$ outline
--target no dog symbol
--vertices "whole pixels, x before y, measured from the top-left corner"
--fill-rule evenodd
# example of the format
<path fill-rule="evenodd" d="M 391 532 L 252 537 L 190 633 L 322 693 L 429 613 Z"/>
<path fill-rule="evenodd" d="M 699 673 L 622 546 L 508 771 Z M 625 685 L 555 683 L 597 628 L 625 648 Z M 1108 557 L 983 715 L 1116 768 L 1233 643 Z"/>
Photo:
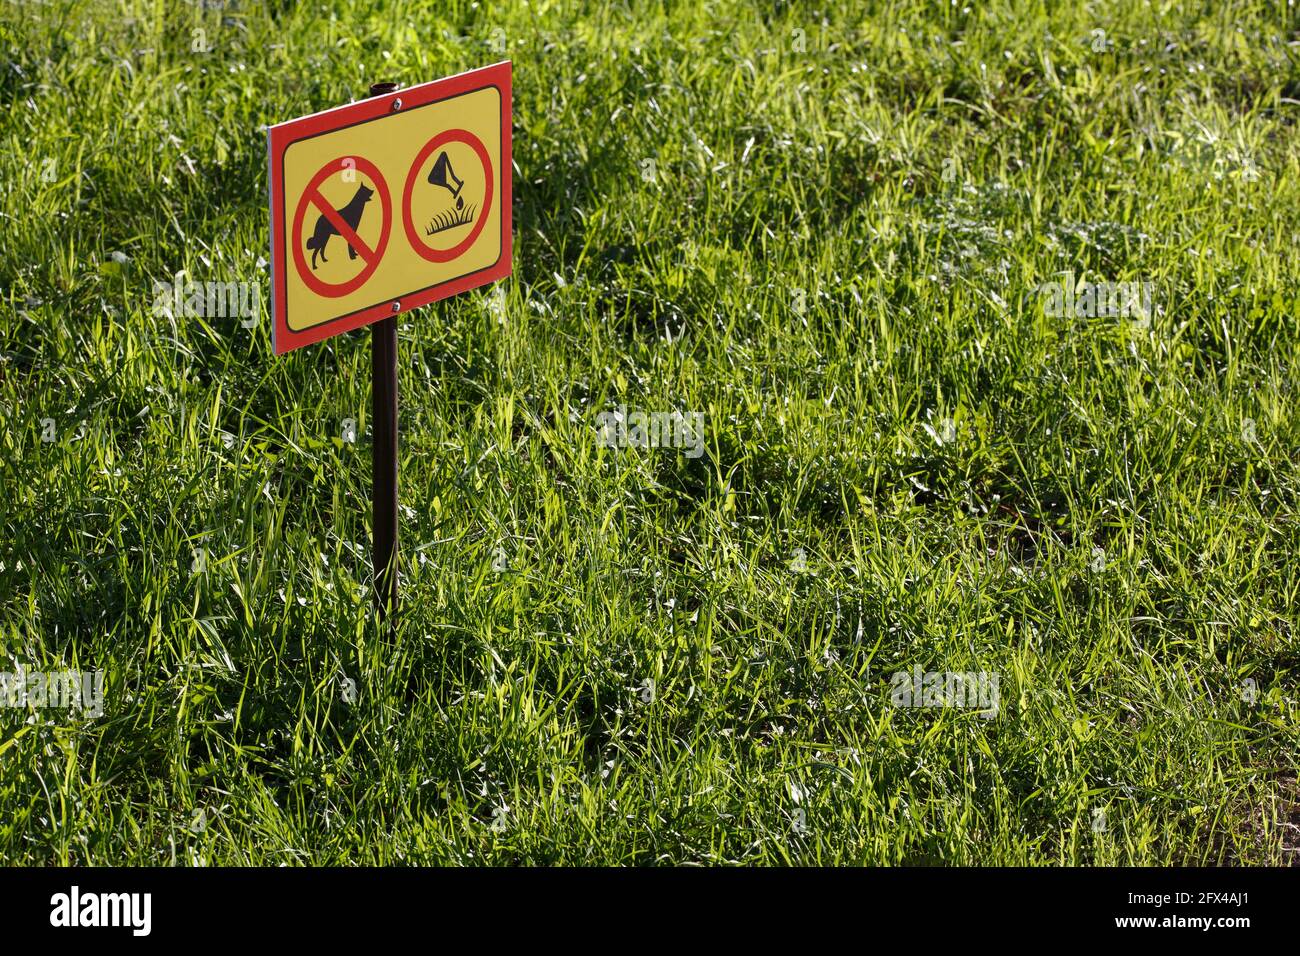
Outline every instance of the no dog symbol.
<path fill-rule="evenodd" d="M 291 233 L 295 266 L 305 285 L 318 295 L 333 298 L 345 296 L 359 289 L 376 272 L 387 246 L 392 226 L 392 205 L 387 183 L 375 165 L 360 156 L 345 156 L 332 161 L 320 169 L 310 181 L 297 204 Z"/>

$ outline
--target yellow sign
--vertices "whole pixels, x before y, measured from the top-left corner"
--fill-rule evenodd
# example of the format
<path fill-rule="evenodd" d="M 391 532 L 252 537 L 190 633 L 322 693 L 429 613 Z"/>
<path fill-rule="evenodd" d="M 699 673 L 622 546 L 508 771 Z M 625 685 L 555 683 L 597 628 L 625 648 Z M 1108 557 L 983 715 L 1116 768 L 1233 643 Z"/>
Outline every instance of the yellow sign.
<path fill-rule="evenodd" d="M 501 64 L 374 98 L 271 127 L 269 137 L 275 351 L 280 353 L 499 279 L 511 271 L 511 106 L 510 63 Z"/>

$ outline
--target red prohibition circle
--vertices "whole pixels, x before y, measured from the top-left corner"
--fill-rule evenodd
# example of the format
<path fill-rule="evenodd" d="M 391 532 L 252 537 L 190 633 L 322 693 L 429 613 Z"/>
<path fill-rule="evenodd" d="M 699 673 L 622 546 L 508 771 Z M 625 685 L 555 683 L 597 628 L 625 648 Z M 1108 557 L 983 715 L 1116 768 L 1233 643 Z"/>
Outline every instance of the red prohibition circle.
<path fill-rule="evenodd" d="M 449 262 L 464 254 L 478 238 L 486 222 L 491 206 L 494 190 L 491 160 L 485 147 L 478 137 L 464 129 L 449 129 L 439 134 L 429 141 L 417 155 L 409 171 L 404 188 L 402 206 L 404 227 L 409 241 L 413 249 L 426 260 L 439 263 Z M 414 186 L 425 161 L 433 151 L 450 142 L 461 142 L 475 151 L 482 165 L 485 177 L 485 190 L 483 206 L 476 223 L 463 241 L 445 250 L 436 249 L 426 245 L 421 238 L 412 220 L 411 200 Z"/>
<path fill-rule="evenodd" d="M 330 298 L 338 298 L 356 291 L 372 276 L 381 261 L 390 236 L 392 224 L 391 197 L 385 180 L 373 163 L 359 156 L 343 156 L 325 165 L 310 181 L 297 205 L 292 229 L 294 260 L 299 273 L 305 284 L 318 295 Z M 342 283 L 328 283 L 317 278 L 308 267 L 304 250 L 305 237 L 302 230 L 308 207 L 314 204 L 325 214 L 325 209 L 334 210 L 319 192 L 319 188 L 329 176 L 339 171 L 354 168 L 370 178 L 380 196 L 383 216 L 379 242 L 374 250 L 369 250 L 364 243 L 350 242 L 366 264 L 356 276 Z M 340 232 L 339 237 L 348 243 L 348 239 Z M 353 165 L 346 165 L 350 159 Z"/>

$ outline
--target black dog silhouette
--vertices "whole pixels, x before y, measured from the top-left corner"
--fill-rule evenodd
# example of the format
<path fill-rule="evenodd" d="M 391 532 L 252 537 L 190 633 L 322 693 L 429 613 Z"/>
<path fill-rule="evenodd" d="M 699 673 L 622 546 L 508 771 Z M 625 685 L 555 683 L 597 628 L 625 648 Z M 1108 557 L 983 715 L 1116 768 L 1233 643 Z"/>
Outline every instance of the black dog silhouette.
<path fill-rule="evenodd" d="M 306 240 L 306 248 L 312 250 L 311 268 L 315 271 L 317 255 L 326 263 L 325 250 L 330 237 L 339 234 L 337 230 L 323 214 L 317 218 L 312 236 Z M 365 205 L 373 197 L 374 191 L 364 185 L 359 185 L 357 192 L 345 206 L 337 211 L 339 215 L 354 232 L 357 230 Z M 350 259 L 356 259 L 356 251 L 350 243 L 348 249 Z"/>

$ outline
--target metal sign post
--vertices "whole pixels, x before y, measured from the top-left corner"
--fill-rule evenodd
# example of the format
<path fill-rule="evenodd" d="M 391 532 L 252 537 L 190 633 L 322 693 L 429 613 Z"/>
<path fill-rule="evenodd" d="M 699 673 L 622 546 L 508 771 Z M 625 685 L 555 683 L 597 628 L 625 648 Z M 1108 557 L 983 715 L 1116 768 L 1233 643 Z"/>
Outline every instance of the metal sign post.
<path fill-rule="evenodd" d="M 372 551 L 375 603 L 381 623 L 387 621 L 391 633 L 395 626 L 398 592 L 397 532 L 398 526 L 398 440 L 397 309 L 392 315 L 371 325 L 371 338 L 373 458 L 372 463 Z M 370 88 L 370 97 L 388 95 L 397 89 L 397 83 L 375 83 Z"/>

